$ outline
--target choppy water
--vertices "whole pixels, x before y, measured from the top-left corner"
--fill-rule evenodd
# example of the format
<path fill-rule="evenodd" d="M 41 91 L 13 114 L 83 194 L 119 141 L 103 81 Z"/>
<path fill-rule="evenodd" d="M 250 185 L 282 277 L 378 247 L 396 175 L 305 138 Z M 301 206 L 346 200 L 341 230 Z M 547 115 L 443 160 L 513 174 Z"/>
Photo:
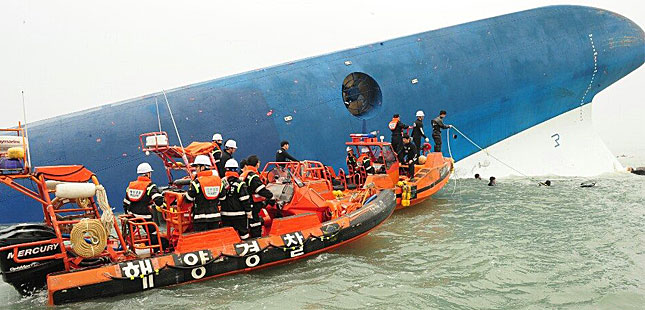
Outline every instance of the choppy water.
<path fill-rule="evenodd" d="M 67 305 L 59 308 L 86 309 L 195 308 L 340 309 L 422 309 L 645 309 L 645 177 L 619 173 L 596 178 L 598 186 L 594 188 L 578 188 L 583 179 L 553 179 L 553 187 L 546 188 L 524 179 L 501 179 L 497 187 L 488 187 L 484 181 L 467 180 L 451 181 L 445 190 L 426 203 L 396 213 L 383 225 L 366 237 L 344 248 L 294 263 L 247 274 L 231 276 L 196 284 L 156 290 L 104 300 Z M 23 300 L 8 284 L 0 283 L 0 307 L 21 309 L 43 307 L 46 302 L 45 293 Z"/>

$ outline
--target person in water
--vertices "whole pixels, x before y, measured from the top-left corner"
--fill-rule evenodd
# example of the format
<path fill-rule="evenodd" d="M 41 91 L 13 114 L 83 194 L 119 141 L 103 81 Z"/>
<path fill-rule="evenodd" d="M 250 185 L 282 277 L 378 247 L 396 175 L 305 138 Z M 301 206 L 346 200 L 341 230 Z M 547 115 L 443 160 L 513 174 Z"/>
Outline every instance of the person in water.
<path fill-rule="evenodd" d="M 481 176 L 479 175 L 481 174 L 476 173 L 478 174 L 475 174 L 474 178 L 477 180 L 482 180 Z"/>
<path fill-rule="evenodd" d="M 447 112 L 443 110 L 439 112 L 439 116 L 435 118 L 431 121 L 432 129 L 433 129 L 432 136 L 435 144 L 434 148 L 434 152 L 441 152 L 442 143 L 441 134 L 441 129 L 447 129 L 452 127 L 452 125 L 445 125 L 443 121 L 447 113 Z"/>
<path fill-rule="evenodd" d="M 489 186 L 495 186 L 497 185 L 496 180 L 497 179 L 493 176 L 492 175 L 489 179 L 488 187 Z"/>
<path fill-rule="evenodd" d="M 541 182 L 540 181 L 539 186 L 551 186 L 551 181 L 549 180 L 544 181 L 546 182 Z"/>

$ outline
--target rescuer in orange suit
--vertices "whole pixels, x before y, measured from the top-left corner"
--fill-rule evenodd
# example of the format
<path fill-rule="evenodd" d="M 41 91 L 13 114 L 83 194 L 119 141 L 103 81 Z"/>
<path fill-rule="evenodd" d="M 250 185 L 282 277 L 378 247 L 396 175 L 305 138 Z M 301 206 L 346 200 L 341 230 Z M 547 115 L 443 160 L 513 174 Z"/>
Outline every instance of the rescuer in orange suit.
<path fill-rule="evenodd" d="M 375 169 L 372 163 L 370 156 L 370 152 L 368 147 L 363 146 L 362 148 L 361 146 L 361 154 L 358 159 L 358 161 L 365 170 L 367 174 L 375 174 Z"/>
<path fill-rule="evenodd" d="M 197 232 L 215 229 L 220 226 L 221 219 L 221 215 L 218 208 L 222 187 L 222 182 L 216 171 L 210 170 L 211 166 L 210 159 L 205 155 L 197 155 L 191 166 L 196 167 L 196 173 L 195 179 L 191 181 L 189 189 L 185 194 L 185 197 L 188 201 L 193 202 L 192 214 L 193 218 L 193 230 Z"/>
<path fill-rule="evenodd" d="M 138 218 L 142 218 L 148 221 L 153 221 L 153 213 L 151 208 L 152 204 L 159 212 L 164 204 L 163 196 L 160 192 L 155 184 L 151 180 L 152 167 L 147 163 L 141 163 L 137 168 L 137 172 L 139 175 L 136 181 L 130 182 L 126 191 L 126 196 L 123 201 L 123 207 L 126 214 L 131 214 Z M 157 235 L 157 231 L 154 225 L 147 225 L 150 239 L 152 244 L 155 245 L 158 243 Z"/>

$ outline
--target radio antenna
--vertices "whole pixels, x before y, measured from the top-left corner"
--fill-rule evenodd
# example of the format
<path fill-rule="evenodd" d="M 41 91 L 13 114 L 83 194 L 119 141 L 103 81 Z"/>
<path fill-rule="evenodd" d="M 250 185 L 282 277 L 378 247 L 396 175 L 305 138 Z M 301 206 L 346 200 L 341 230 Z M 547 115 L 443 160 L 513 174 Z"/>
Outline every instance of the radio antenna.
<path fill-rule="evenodd" d="M 21 91 L 23 110 L 23 115 L 24 127 L 25 135 L 24 135 L 26 147 L 27 155 L 27 165 L 31 170 L 31 163 L 30 148 L 28 138 L 27 122 L 26 113 L 26 107 L 25 103 L 24 90 Z"/>
<path fill-rule="evenodd" d="M 179 143 L 182 150 L 182 158 L 188 167 L 188 162 L 184 148 L 175 120 L 165 92 L 162 88 L 162 92 L 164 96 L 166 104 L 170 114 L 171 118 Z"/>
<path fill-rule="evenodd" d="M 158 121 L 159 132 L 162 132 L 162 128 L 160 119 L 160 115 L 158 103 L 157 97 L 155 95 L 155 102 L 157 115 Z"/>

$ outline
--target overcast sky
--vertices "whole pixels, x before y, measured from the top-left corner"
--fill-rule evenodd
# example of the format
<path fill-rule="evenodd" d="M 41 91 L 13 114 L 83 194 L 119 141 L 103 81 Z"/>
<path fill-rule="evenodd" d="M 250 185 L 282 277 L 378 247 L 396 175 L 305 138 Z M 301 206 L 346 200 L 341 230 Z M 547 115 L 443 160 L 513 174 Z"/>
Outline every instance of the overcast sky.
<path fill-rule="evenodd" d="M 542 6 L 563 3 L 558 1 L 326 1 L 60 1 L 1 0 L 0 11 L 0 126 L 12 126 L 22 119 L 21 90 L 25 91 L 28 121 L 33 121 L 132 98 L 158 91 L 312 56 L 393 38 Z M 642 124 L 645 113 L 645 97 L 642 91 L 645 84 L 645 68 L 641 68 L 595 97 L 594 120 L 601 135 L 615 154 L 645 153 L 645 128 Z M 645 5 L 640 1 L 572 1 L 567 4 L 587 5 L 607 9 L 626 16 L 645 28 Z"/>

